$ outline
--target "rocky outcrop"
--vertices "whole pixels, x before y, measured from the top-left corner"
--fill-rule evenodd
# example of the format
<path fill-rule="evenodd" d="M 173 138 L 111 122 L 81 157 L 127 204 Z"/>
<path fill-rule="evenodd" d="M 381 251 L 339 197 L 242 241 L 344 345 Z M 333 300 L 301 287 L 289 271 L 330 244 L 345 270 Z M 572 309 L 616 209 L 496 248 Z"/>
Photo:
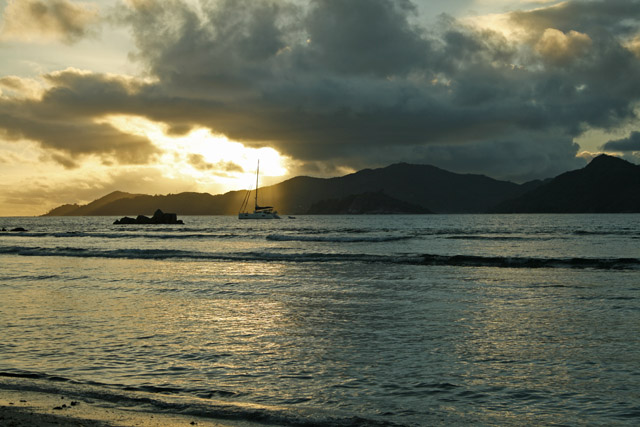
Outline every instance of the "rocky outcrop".
<path fill-rule="evenodd" d="M 115 225 L 138 224 L 184 224 L 182 220 L 177 220 L 177 214 L 173 213 L 165 213 L 158 209 L 157 209 L 154 214 L 151 218 L 143 215 L 139 215 L 135 218 L 127 217 L 126 216 L 114 222 Z"/>

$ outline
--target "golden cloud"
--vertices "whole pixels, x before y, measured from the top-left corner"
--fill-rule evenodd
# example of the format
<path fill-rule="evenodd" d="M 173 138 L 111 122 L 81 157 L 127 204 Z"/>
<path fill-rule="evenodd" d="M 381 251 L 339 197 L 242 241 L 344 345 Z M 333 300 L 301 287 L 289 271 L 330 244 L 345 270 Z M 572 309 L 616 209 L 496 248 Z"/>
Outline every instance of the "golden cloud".
<path fill-rule="evenodd" d="M 631 40 L 625 45 L 627 49 L 629 49 L 636 57 L 640 59 L 640 34 L 638 34 Z"/>
<path fill-rule="evenodd" d="M 566 34 L 559 30 L 552 28 L 547 28 L 535 46 L 536 51 L 539 53 L 548 61 L 555 64 L 562 64 L 570 62 L 582 56 L 588 51 L 592 44 L 591 38 L 586 34 L 575 31 L 571 31 Z"/>
<path fill-rule="evenodd" d="M 95 6 L 83 3 L 78 3 L 67 0 L 9 0 L 2 17 L 2 27 L 0 31 L 0 40 L 14 40 L 28 42 L 38 42 L 61 41 L 69 44 L 77 41 L 91 32 L 91 28 L 98 20 L 98 11 Z"/>
<path fill-rule="evenodd" d="M 4 77 L 0 77 L 0 96 L 9 96 L 17 98 L 33 98 L 35 99 L 40 98 L 44 90 L 42 83 L 33 79 L 18 77 L 20 76 L 6 76 Z"/>

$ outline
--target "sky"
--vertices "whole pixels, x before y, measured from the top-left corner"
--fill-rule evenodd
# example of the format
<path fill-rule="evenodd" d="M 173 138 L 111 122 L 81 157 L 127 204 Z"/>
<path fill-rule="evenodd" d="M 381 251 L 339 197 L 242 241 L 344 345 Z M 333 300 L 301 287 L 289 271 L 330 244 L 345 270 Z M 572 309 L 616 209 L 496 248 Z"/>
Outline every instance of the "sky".
<path fill-rule="evenodd" d="M 165 194 L 192 191 L 215 194 L 252 187 L 259 158 L 261 185 L 273 184 L 298 175 L 329 177 L 401 162 L 429 164 L 460 173 L 475 173 L 520 183 L 550 177 L 585 166 L 592 157 L 605 152 L 640 164 L 640 0 L 505 1 L 487 0 L 0 0 L 0 216 L 40 215 L 64 203 L 87 203 L 116 190 L 149 194 Z"/>

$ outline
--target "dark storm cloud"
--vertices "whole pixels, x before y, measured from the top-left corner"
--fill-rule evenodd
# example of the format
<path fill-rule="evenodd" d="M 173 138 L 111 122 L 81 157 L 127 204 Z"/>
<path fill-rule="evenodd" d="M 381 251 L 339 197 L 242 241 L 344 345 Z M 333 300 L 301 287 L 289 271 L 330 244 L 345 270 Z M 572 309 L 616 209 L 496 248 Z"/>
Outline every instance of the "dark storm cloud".
<path fill-rule="evenodd" d="M 194 126 L 205 126 L 251 146 L 271 145 L 283 153 L 313 165 L 328 161 L 337 166 L 360 167 L 402 161 L 417 161 L 522 180 L 577 167 L 575 137 L 590 127 L 613 128 L 635 116 L 634 109 L 640 99 L 640 61 L 624 44 L 640 31 L 636 16 L 640 16 L 640 1 L 567 2 L 554 7 L 509 14 L 511 22 L 527 32 L 525 40 L 510 40 L 498 32 L 468 27 L 451 17 L 443 16 L 432 26 L 423 25 L 414 5 L 406 0 L 314 0 L 306 2 L 242 0 L 202 1 L 197 10 L 178 0 L 137 0 L 118 18 L 132 28 L 137 47 L 134 56 L 156 80 L 153 84 L 68 72 L 49 77 L 53 86 L 40 101 L 11 105 L 33 120 L 41 118 L 40 109 L 51 119 L 46 124 L 59 126 L 66 114 L 90 120 L 111 113 L 135 114 L 166 123 L 174 133 L 184 133 Z M 47 145 L 66 148 L 70 153 L 94 152 L 99 145 L 105 153 L 122 150 L 105 140 L 99 144 L 84 145 L 56 141 L 42 132 L 33 136 Z M 122 147 L 139 148 L 149 157 L 149 145 L 139 139 Z"/>
<path fill-rule="evenodd" d="M 539 135 L 533 133 L 513 134 L 510 139 L 500 141 L 482 142 L 472 144 L 440 145 L 434 144 L 416 148 L 412 154 L 416 162 L 425 162 L 429 160 L 446 169 L 461 173 L 473 173 L 486 174 L 486 165 L 500 165 L 500 178 L 522 182 L 534 179 L 553 177 L 565 172 L 569 169 L 577 169 L 584 166 L 584 160 L 574 157 L 578 147 L 569 139 L 554 138 L 546 133 Z"/>
<path fill-rule="evenodd" d="M 309 43 L 304 52 L 299 52 L 301 62 L 312 69 L 322 69 L 339 74 L 350 74 L 360 76 L 372 75 L 384 77 L 398 74 L 404 75 L 424 63 L 431 44 L 423 38 L 421 29 L 408 24 L 407 15 L 416 13 L 414 5 L 406 0 L 395 1 L 359 0 L 346 1 L 336 0 L 318 0 L 311 3 L 311 7 L 304 21 Z"/>
<path fill-rule="evenodd" d="M 627 138 L 609 141 L 602 146 L 602 149 L 608 151 L 621 152 L 636 151 L 640 151 L 640 132 L 635 131 Z"/>
<path fill-rule="evenodd" d="M 162 82 L 167 91 L 193 100 L 206 107 L 209 117 L 191 113 L 189 121 L 203 124 L 249 144 L 271 143 L 282 152 L 305 161 L 331 160 L 353 165 L 365 161 L 380 164 L 413 158 L 408 153 L 422 152 L 426 162 L 449 158 L 470 164 L 462 153 L 476 153 L 474 169 L 488 174 L 515 177 L 517 168 L 527 162 L 539 165 L 519 177 L 526 180 L 540 171 L 556 171 L 576 167 L 577 146 L 571 141 L 589 126 L 608 128 L 634 116 L 634 105 L 640 97 L 640 88 L 633 77 L 640 71 L 637 57 L 624 47 L 622 38 L 640 27 L 630 18 L 639 7 L 638 2 L 571 2 L 555 7 L 511 14 L 511 20 L 530 32 L 523 46 L 495 32 L 467 27 L 446 15 L 432 28 L 416 26 L 416 10 L 409 1 L 366 0 L 358 1 L 317 0 L 303 7 L 281 2 L 208 2 L 200 14 L 176 2 L 156 4 L 159 14 L 138 13 L 128 17 L 136 32 L 140 58 Z M 162 28 L 161 37 L 149 28 Z"/>

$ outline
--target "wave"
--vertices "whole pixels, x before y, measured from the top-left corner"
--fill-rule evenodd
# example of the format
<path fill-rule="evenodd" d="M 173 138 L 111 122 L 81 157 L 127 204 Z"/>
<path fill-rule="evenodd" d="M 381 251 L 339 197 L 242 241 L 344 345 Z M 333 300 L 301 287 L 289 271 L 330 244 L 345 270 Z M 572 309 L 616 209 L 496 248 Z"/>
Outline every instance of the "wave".
<path fill-rule="evenodd" d="M 563 236 L 521 236 L 515 235 L 511 236 L 507 235 L 497 235 L 493 236 L 489 235 L 453 235 L 445 237 L 445 239 L 456 240 L 474 240 L 497 241 L 542 241 L 562 239 L 567 239 Z"/>
<path fill-rule="evenodd" d="M 621 229 L 619 230 L 576 230 L 571 233 L 578 236 L 640 236 L 640 232 L 636 230 L 632 229 Z"/>
<path fill-rule="evenodd" d="M 114 239 L 141 239 L 164 240 L 197 240 L 258 239 L 266 237 L 259 229 L 252 233 L 243 230 L 219 232 L 211 231 L 189 232 L 178 229 L 153 229 L 153 230 L 101 232 L 72 231 L 64 232 L 26 232 L 15 236 L 33 238 L 54 238 L 58 239 L 79 238 Z M 329 230 L 323 229 L 317 230 L 294 229 L 289 231 L 296 234 L 270 234 L 266 236 L 267 240 L 276 241 L 336 242 L 387 242 L 410 239 L 416 236 L 412 235 L 366 235 L 370 233 L 378 233 L 386 230 Z"/>
<path fill-rule="evenodd" d="M 48 248 L 36 247 L 0 247 L 0 254 L 6 254 L 24 256 L 55 256 L 85 258 L 130 259 L 145 259 L 154 260 L 179 259 L 223 261 L 302 262 L 366 262 L 389 263 L 416 263 L 420 260 L 420 256 L 404 256 L 364 254 L 326 253 L 289 253 L 260 251 L 219 253 L 162 249 L 105 249 L 61 247 Z"/>
<path fill-rule="evenodd" d="M 7 254 L 25 256 L 60 256 L 65 257 L 94 258 L 113 258 L 136 259 L 157 259 L 180 258 L 206 258 L 207 254 L 198 252 L 178 250 L 156 249 L 116 249 L 110 250 L 106 249 L 63 247 L 52 247 L 48 248 L 40 247 L 34 247 L 10 246 L 8 247 L 0 247 L 0 254 Z"/>
<path fill-rule="evenodd" d="M 89 238 L 112 239 L 158 239 L 162 240 L 177 239 L 193 239 L 197 240 L 214 239 L 254 238 L 258 236 L 228 232 L 220 233 L 205 232 L 203 233 L 185 232 L 170 230 L 158 230 L 156 229 L 152 231 L 145 230 L 138 233 L 132 232 L 79 232 L 75 231 L 69 232 L 30 232 L 22 233 L 15 236 L 35 238 L 48 238 L 52 237 L 61 239 L 68 238 Z"/>
<path fill-rule="evenodd" d="M 23 256 L 53 256 L 87 258 L 168 260 L 166 259 L 256 262 L 311 262 L 315 263 L 334 262 L 347 262 L 405 264 L 432 266 L 478 267 L 515 268 L 559 268 L 613 270 L 640 270 L 640 258 L 551 258 L 459 255 L 418 254 L 396 254 L 384 255 L 360 253 L 282 252 L 262 251 L 238 252 L 225 252 L 221 253 L 163 249 L 107 249 L 60 247 L 51 248 L 33 247 L 0 247 L 0 254 L 7 254 Z"/>
<path fill-rule="evenodd" d="M 436 266 L 490 267 L 511 268 L 561 268 L 584 269 L 625 270 L 635 270 L 640 269 L 640 259 L 636 258 L 545 258 L 523 257 L 489 257 L 466 255 L 454 255 L 450 256 L 440 255 L 424 254 L 422 264 Z"/>
<path fill-rule="evenodd" d="M 271 234 L 266 237 L 267 240 L 276 241 L 289 241 L 312 242 L 348 243 L 358 243 L 362 242 L 366 243 L 387 242 L 411 239 L 413 236 L 363 236 L 328 235 L 303 235 L 281 234 Z"/>
<path fill-rule="evenodd" d="M 177 414 L 211 419 L 213 422 L 222 420 L 270 425 L 298 426 L 401 426 L 396 423 L 382 419 L 364 418 L 358 415 L 334 410 L 295 406 L 272 406 L 254 403 L 235 398 L 241 394 L 230 392 L 219 392 L 202 389 L 192 390 L 175 387 L 129 386 L 80 381 L 67 378 L 31 372 L 17 371 L 13 372 L 0 372 L 0 388 L 19 392 L 24 391 L 61 395 L 67 398 L 95 403 L 112 407 L 129 408 L 144 408 L 145 412 L 152 412 L 162 414 Z"/>

